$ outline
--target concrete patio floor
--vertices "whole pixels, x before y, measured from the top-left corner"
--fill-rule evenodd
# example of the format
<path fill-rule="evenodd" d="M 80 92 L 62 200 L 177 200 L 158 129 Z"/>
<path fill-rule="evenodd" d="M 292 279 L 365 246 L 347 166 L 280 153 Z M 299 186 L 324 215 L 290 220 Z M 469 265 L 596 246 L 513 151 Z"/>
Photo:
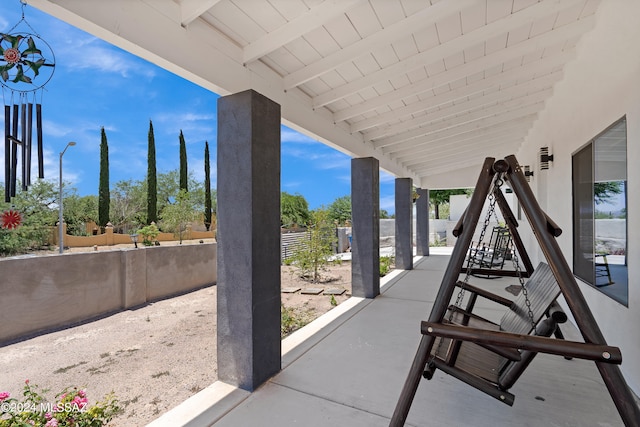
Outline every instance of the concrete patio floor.
<path fill-rule="evenodd" d="M 283 341 L 283 370 L 252 394 L 221 383 L 216 383 L 154 422 L 150 426 L 176 425 L 230 427 L 255 425 L 266 426 L 387 426 L 421 337 L 420 321 L 427 318 L 449 258 L 440 248 L 433 248 L 432 256 L 415 258 L 414 270 L 394 272 L 384 280 L 381 295 L 373 300 L 352 298 L 314 322 Z M 439 371 L 431 382 L 422 379 L 407 420 L 409 426 L 619 426 L 623 424 L 593 362 L 570 360 L 557 356 L 539 355 L 511 391 L 516 397 L 514 406 L 510 407 Z M 472 282 L 509 298 L 514 298 L 504 288 L 518 282 L 514 278 L 487 280 L 472 278 Z M 479 314 L 498 321 L 503 310 L 485 306 Z M 564 324 L 562 329 L 567 339 L 579 340 L 579 334 L 572 325 Z"/>

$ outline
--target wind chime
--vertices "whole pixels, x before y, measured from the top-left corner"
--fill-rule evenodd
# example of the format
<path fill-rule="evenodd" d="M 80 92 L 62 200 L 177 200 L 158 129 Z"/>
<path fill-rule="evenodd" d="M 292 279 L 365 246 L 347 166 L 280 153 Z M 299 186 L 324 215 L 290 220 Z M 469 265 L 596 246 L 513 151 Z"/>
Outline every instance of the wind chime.
<path fill-rule="evenodd" d="M 26 2 L 21 0 L 22 14 L 20 21 L 5 33 L 0 33 L 0 82 L 2 89 L 4 104 L 5 158 L 5 202 L 9 203 L 16 193 L 19 169 L 21 173 L 20 180 L 22 190 L 26 191 L 31 183 L 32 147 L 34 138 L 37 146 L 38 178 L 44 178 L 42 122 L 42 99 L 45 85 L 50 81 L 55 69 L 55 57 L 52 49 L 26 21 L 24 13 Z M 19 212 L 7 211 L 0 216 L 3 228 L 15 228 Z M 35 104 L 35 139 L 33 134 L 34 106 Z"/>

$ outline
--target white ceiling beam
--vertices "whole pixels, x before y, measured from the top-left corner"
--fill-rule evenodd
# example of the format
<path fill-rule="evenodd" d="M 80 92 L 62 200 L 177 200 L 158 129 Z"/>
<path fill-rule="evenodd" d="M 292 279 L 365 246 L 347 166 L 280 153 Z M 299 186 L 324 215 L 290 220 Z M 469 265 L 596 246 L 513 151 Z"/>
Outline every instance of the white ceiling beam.
<path fill-rule="evenodd" d="M 281 47 L 329 21 L 343 14 L 351 7 L 362 0 L 326 0 L 316 6 L 312 7 L 286 24 L 258 39 L 248 44 L 243 51 L 243 62 L 247 64 L 260 58 L 276 50 Z"/>
<path fill-rule="evenodd" d="M 502 144 L 490 147 L 492 151 L 487 153 L 486 148 L 481 147 L 477 149 L 462 153 L 450 155 L 439 159 L 433 162 L 427 162 L 420 167 L 412 170 L 419 176 L 426 176 L 446 172 L 451 172 L 451 164 L 454 163 L 457 169 L 481 163 L 487 157 L 503 158 L 507 155 L 515 153 L 520 147 L 523 141 L 518 142 Z"/>
<path fill-rule="evenodd" d="M 523 139 L 523 132 L 511 132 L 500 137 L 493 138 L 488 141 L 477 138 L 466 143 L 451 144 L 431 149 L 427 152 L 415 157 L 415 160 L 408 161 L 404 161 L 400 158 L 396 159 L 409 169 L 418 168 L 424 163 L 436 156 L 457 153 L 459 154 L 464 153 L 468 150 L 478 146 L 489 147 L 493 144 L 497 145 L 501 144 L 510 143 Z"/>
<path fill-rule="evenodd" d="M 396 150 L 389 153 L 396 161 L 405 162 L 411 159 L 427 155 L 430 150 L 449 145 L 454 146 L 461 142 L 472 141 L 481 142 L 508 135 L 512 135 L 517 138 L 528 131 L 536 118 L 536 113 L 522 118 L 502 123 L 476 130 L 469 131 L 458 134 L 448 136 L 431 141 L 418 141 L 415 145 Z"/>
<path fill-rule="evenodd" d="M 221 0 L 183 0 L 180 4 L 181 24 L 184 27 L 186 27 L 205 12 L 217 4 Z"/>
<path fill-rule="evenodd" d="M 516 141 L 507 146 L 513 149 L 526 136 L 537 115 L 535 111 L 523 119 L 513 118 L 514 110 L 507 113 L 501 119 L 512 119 L 502 122 L 496 117 L 498 106 L 483 106 L 484 111 L 468 110 L 471 103 L 435 116 L 434 106 L 427 107 L 429 123 L 439 119 L 445 129 L 382 148 L 366 141 L 362 132 L 352 132 L 348 123 L 333 120 L 345 110 L 333 113 L 326 108 L 314 108 L 314 100 L 308 94 L 324 90 L 317 80 L 302 88 L 285 89 L 283 77 L 276 70 L 287 69 L 288 59 L 275 54 L 268 57 L 275 62 L 254 60 L 245 66 L 245 51 L 233 40 L 233 23 L 220 22 L 220 28 L 216 28 L 217 17 L 208 23 L 203 19 L 218 9 L 206 5 L 202 16 L 192 8 L 190 13 L 194 16 L 186 29 L 181 26 L 183 10 L 187 17 L 187 4 L 200 6 L 213 0 L 125 0 L 114 2 L 85 2 L 78 0 L 28 0 L 33 4 L 51 14 L 125 49 L 205 88 L 221 94 L 233 93 L 251 88 L 268 97 L 282 106 L 283 123 L 351 156 L 379 158 L 382 169 L 399 176 L 409 176 L 419 181 L 423 170 L 425 175 L 433 175 L 436 169 L 454 173 L 462 164 L 456 160 L 481 149 L 483 155 L 501 140 L 497 135 L 502 129 L 504 140 Z M 439 74 L 393 92 L 396 101 L 389 108 L 404 106 L 398 100 L 451 83 L 453 88 L 464 83 L 464 78 L 470 75 L 480 78 L 483 70 L 499 71 L 507 60 L 510 67 L 539 55 L 549 45 L 553 53 L 566 44 L 573 50 L 576 36 L 591 28 L 595 19 L 595 15 L 544 33 L 539 36 Z M 466 96 L 480 96 L 484 91 L 475 86 L 476 93 L 465 95 L 463 91 L 457 92 L 457 105 Z M 559 4 L 556 11 L 571 5 L 560 0 L 543 0 L 545 4 Z M 445 108 L 446 87 L 433 100 Z M 491 22 L 506 31 L 513 20 Z M 341 109 L 350 102 L 357 102 L 360 94 L 334 106 Z M 506 101 L 501 107 L 512 108 L 525 99 Z M 431 163 L 436 156 L 447 156 L 448 164 Z M 476 39 L 471 48 L 480 50 L 483 40 Z M 467 111 L 464 117 L 451 118 L 455 111 Z M 470 158 L 462 161 L 478 165 L 481 158 Z M 441 60 L 461 52 L 444 51 Z M 409 127 L 418 127 L 423 124 L 407 121 Z M 549 26 L 555 15 L 550 14 L 545 21 Z M 472 145 L 471 137 L 485 135 Z M 499 86 L 492 86 L 493 90 L 485 89 L 488 97 Z M 297 45 L 288 43 L 294 56 Z M 512 134 L 506 135 L 507 126 L 512 126 Z M 299 37 L 305 33 L 294 33 L 288 37 Z M 385 94 L 371 100 L 388 99 Z M 453 2 L 432 2 L 450 6 Z M 420 157 L 426 166 L 415 162 Z M 500 54 L 509 49 L 510 55 Z M 316 5 L 320 0 L 306 3 Z M 375 93 L 376 86 L 366 98 Z M 371 108 L 367 100 L 364 108 Z M 526 66 L 536 66 L 533 61 Z M 402 75 L 394 72 L 394 77 Z"/>
<path fill-rule="evenodd" d="M 416 155 L 421 152 L 426 152 L 431 149 L 449 144 L 456 144 L 456 139 L 466 139 L 476 133 L 486 130 L 493 129 L 497 132 L 501 129 L 509 127 L 516 133 L 518 129 L 522 134 L 526 134 L 537 118 L 538 112 L 530 109 L 528 114 L 514 120 L 518 122 L 518 127 L 513 123 L 501 122 L 494 120 L 480 124 L 478 128 L 469 127 L 469 126 L 456 129 L 450 129 L 450 132 L 444 132 L 435 138 L 431 137 L 430 138 L 424 137 L 417 139 L 414 145 L 391 150 L 384 150 L 383 152 L 393 158 L 400 157 L 407 154 L 412 153 L 412 155 Z"/>
<path fill-rule="evenodd" d="M 469 156 L 463 157 L 456 155 L 449 156 L 441 159 L 436 162 L 426 164 L 421 168 L 416 170 L 415 173 L 419 175 L 426 174 L 428 175 L 446 172 L 450 172 L 451 168 L 450 165 L 447 169 L 446 164 L 454 164 L 458 168 L 464 167 L 466 165 L 477 164 L 481 163 L 481 159 L 488 157 L 491 157 L 499 159 L 514 153 L 517 149 L 512 145 L 509 144 L 501 146 L 493 147 L 491 151 L 481 150 L 469 153 Z"/>
<path fill-rule="evenodd" d="M 426 144 L 446 137 L 463 134 L 467 132 L 474 132 L 484 128 L 489 127 L 537 113 L 544 107 L 544 103 L 540 103 L 512 110 L 499 116 L 495 116 L 481 119 L 465 123 L 463 125 L 446 128 L 424 135 L 417 135 L 416 138 L 388 147 L 381 148 L 382 152 L 386 154 L 394 152 L 406 148 L 410 148 L 420 144 Z"/>
<path fill-rule="evenodd" d="M 153 0 L 153 4 L 162 3 L 161 9 L 140 0 L 130 0 L 118 2 L 118 8 L 109 2 L 91 2 L 72 0 L 30 0 L 30 5 L 168 70 L 205 88 L 221 95 L 240 92 L 251 88 L 281 105 L 282 120 L 284 124 L 354 157 L 377 157 L 382 169 L 396 175 L 417 178 L 411 171 L 403 168 L 370 145 L 364 143 L 360 134 L 350 134 L 347 128 L 334 124 L 331 115 L 325 111 L 313 111 L 309 100 L 295 90 L 283 91 L 281 77 L 258 60 L 253 67 L 243 67 L 240 48 L 235 53 L 215 48 L 220 43 L 202 35 L 208 31 L 215 40 L 217 36 L 203 20 L 193 21 L 188 30 L 180 26 L 177 19 L 180 15 L 179 5 L 172 0 Z M 166 11 L 173 7 L 176 12 L 170 17 L 160 10 Z M 144 28 L 140 27 L 141 22 L 147 23 Z M 201 58 L 204 51 L 207 58 Z"/>
<path fill-rule="evenodd" d="M 552 93 L 552 88 L 546 88 L 541 90 L 500 102 L 463 112 L 454 116 L 450 115 L 447 111 L 437 111 L 432 114 L 416 118 L 406 122 L 406 129 L 413 130 L 421 129 L 426 134 L 439 129 L 457 126 L 470 121 L 502 114 L 519 107 L 545 101 Z M 405 137 L 409 131 L 405 131 L 398 126 L 397 132 L 386 137 L 393 139 L 398 137 L 398 141 L 409 139 Z M 442 117 L 441 119 L 437 121 L 435 117 Z M 373 139 L 372 143 L 376 146 L 376 141 Z"/>
<path fill-rule="evenodd" d="M 453 105 L 449 105 L 436 110 L 431 107 L 432 103 L 440 104 L 438 97 L 409 105 L 398 109 L 398 115 L 383 114 L 381 118 L 389 121 L 431 110 L 426 114 L 421 114 L 417 117 L 392 125 L 381 127 L 368 132 L 364 132 L 364 139 L 369 140 L 374 140 L 382 138 L 388 135 L 395 135 L 419 126 L 423 127 L 430 123 L 455 115 L 479 108 L 521 97 L 529 93 L 536 93 L 549 88 L 562 79 L 563 73 L 558 71 L 514 86 L 482 96 L 474 96 L 471 100 L 461 101 Z M 351 126 L 351 132 L 356 131 Z M 444 101 L 443 104 L 451 101 Z M 373 118 L 368 121 L 373 122 Z"/>
<path fill-rule="evenodd" d="M 419 175 L 435 167 L 442 166 L 446 163 L 450 165 L 450 170 L 453 163 L 457 168 L 457 160 L 472 158 L 477 159 L 489 155 L 497 157 L 495 153 L 498 150 L 506 150 L 512 152 L 517 151 L 524 139 L 519 137 L 519 139 L 497 140 L 485 145 L 480 145 L 466 150 L 452 151 L 445 154 L 438 154 L 423 160 L 420 164 L 413 167 L 406 166 Z"/>
<path fill-rule="evenodd" d="M 572 50 L 572 54 L 566 53 L 526 64 L 475 82 L 435 96 L 428 97 L 429 108 L 434 108 L 472 95 L 476 93 L 485 91 L 496 86 L 507 86 L 513 82 L 519 82 L 533 79 L 549 73 L 563 64 L 576 52 Z M 416 102 L 370 118 L 351 123 L 350 128 L 352 132 L 362 131 L 388 121 L 390 121 L 422 111 Z M 380 118 L 379 122 L 375 123 L 378 116 Z M 337 114 L 334 114 L 334 119 L 336 119 Z M 383 129 L 377 129 L 378 133 Z"/>
<path fill-rule="evenodd" d="M 314 108 L 322 107 L 383 81 L 391 79 L 440 60 L 455 53 L 471 47 L 483 41 L 507 32 L 530 21 L 523 19 L 518 19 L 517 26 L 513 19 L 505 18 L 439 45 L 436 47 L 389 66 L 319 95 L 313 99 Z M 467 67 L 465 72 L 452 80 L 447 80 L 440 83 L 435 87 L 457 80 L 480 70 L 488 68 L 500 63 L 495 59 L 502 55 L 506 57 L 504 61 L 525 55 L 532 52 L 557 43 L 563 40 L 582 34 L 593 27 L 595 20 L 594 15 L 563 26 L 499 51 L 492 55 L 486 56 L 453 69 Z M 514 14 L 509 17 L 520 17 L 522 13 L 539 5 L 548 5 L 548 2 L 537 4 Z"/>
<path fill-rule="evenodd" d="M 528 105 L 536 104 L 545 101 L 552 93 L 552 89 L 544 89 L 544 90 L 516 98 L 503 103 L 494 104 L 493 106 L 472 111 L 466 113 L 428 126 L 416 128 L 412 133 L 404 132 L 398 133 L 399 138 L 398 141 L 410 139 L 407 136 L 414 138 L 422 135 L 426 135 L 442 129 L 450 128 L 485 118 L 494 117 Z"/>
<path fill-rule="evenodd" d="M 343 121 L 375 109 L 398 101 L 407 97 L 418 95 L 467 77 L 472 74 L 491 67 L 531 53 L 540 47 L 532 43 L 527 46 L 522 46 L 518 49 L 508 48 L 477 60 L 422 80 L 411 85 L 406 85 L 396 90 L 373 98 L 348 108 L 334 112 L 334 122 Z M 526 69 L 530 66 L 536 69 L 539 62 L 541 71 L 546 68 L 543 64 L 548 61 L 550 68 L 563 65 L 575 56 L 575 49 L 570 49 L 552 57 L 542 59 L 522 67 Z"/>
<path fill-rule="evenodd" d="M 288 89 L 302 84 L 312 79 L 330 71 L 345 63 L 370 52 L 382 45 L 387 45 L 410 35 L 419 29 L 428 27 L 453 14 L 459 14 L 461 10 L 473 5 L 479 0 L 459 0 L 455 2 L 440 2 L 425 8 L 408 17 L 389 26 L 373 34 L 335 52 L 284 77 L 284 87 Z"/>
<path fill-rule="evenodd" d="M 448 139 L 439 140 L 437 144 L 431 144 L 412 150 L 406 150 L 406 153 L 397 153 L 402 155 L 393 156 L 394 159 L 409 168 L 417 166 L 430 156 L 432 152 L 436 154 L 445 151 L 458 149 L 462 151 L 476 145 L 496 141 L 516 140 L 522 138 L 524 125 L 507 127 L 498 126 L 495 128 L 490 128 L 483 130 L 481 135 L 477 132 Z"/>
<path fill-rule="evenodd" d="M 373 145 L 377 148 L 389 149 L 400 144 L 406 145 L 405 142 L 410 143 L 411 140 L 426 135 L 431 135 L 438 132 L 475 123 L 484 119 L 488 120 L 497 116 L 506 116 L 515 113 L 523 108 L 543 103 L 551 94 L 551 89 L 548 88 L 531 94 L 524 95 L 504 103 L 500 104 L 484 109 L 480 109 L 464 113 L 435 123 L 399 133 L 373 142 Z"/>
<path fill-rule="evenodd" d="M 474 168 L 473 181 L 473 183 L 469 185 L 469 188 L 473 188 L 476 182 L 482 164 L 484 160 L 484 156 L 483 158 L 470 159 L 466 160 L 464 159 L 460 159 L 456 161 L 456 170 Z M 451 172 L 451 168 L 449 168 L 443 166 L 434 168 L 421 172 L 420 173 L 416 172 L 421 178 L 421 183 L 424 183 L 426 177 L 428 180 L 429 176 L 443 174 Z M 451 179 L 447 179 L 447 183 L 451 183 Z M 429 188 L 429 185 L 421 184 Z M 450 186 L 445 188 L 451 188 Z"/>
<path fill-rule="evenodd" d="M 518 141 L 502 141 L 485 145 L 478 145 L 473 148 L 464 151 L 452 152 L 434 155 L 428 160 L 424 162 L 418 167 L 413 168 L 419 173 L 442 164 L 443 162 L 467 157 L 470 158 L 477 158 L 477 157 L 490 155 L 493 157 L 499 157 L 494 154 L 495 151 L 505 149 L 509 151 L 512 151 L 514 147 L 518 147 L 522 143 L 522 139 Z"/>
<path fill-rule="evenodd" d="M 446 170 L 446 168 L 440 168 L 435 171 L 422 172 L 420 175 L 420 184 L 426 188 L 453 188 L 471 188 L 475 187 L 482 164 L 484 161 L 484 157 L 480 159 L 471 159 L 467 160 L 461 159 L 456 162 L 456 171 L 454 177 L 448 176 L 446 179 L 446 184 L 442 184 L 442 179 L 439 175 L 444 174 L 451 173 L 451 170 Z M 437 179 L 434 181 L 440 183 L 434 185 L 433 182 L 432 176 L 435 176 L 441 179 Z M 459 176 L 462 175 L 462 180 L 458 181 Z"/>

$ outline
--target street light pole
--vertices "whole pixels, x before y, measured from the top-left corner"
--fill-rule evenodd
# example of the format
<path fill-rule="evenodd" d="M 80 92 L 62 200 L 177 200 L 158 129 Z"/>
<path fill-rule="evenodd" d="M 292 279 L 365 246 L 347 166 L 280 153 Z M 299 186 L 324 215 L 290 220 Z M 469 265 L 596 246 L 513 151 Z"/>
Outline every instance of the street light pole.
<path fill-rule="evenodd" d="M 63 230 L 63 181 L 62 162 L 63 156 L 67 149 L 71 146 L 75 146 L 77 144 L 73 141 L 68 143 L 64 149 L 59 155 L 59 236 L 58 240 L 59 248 L 59 252 L 61 255 L 64 251 Z"/>

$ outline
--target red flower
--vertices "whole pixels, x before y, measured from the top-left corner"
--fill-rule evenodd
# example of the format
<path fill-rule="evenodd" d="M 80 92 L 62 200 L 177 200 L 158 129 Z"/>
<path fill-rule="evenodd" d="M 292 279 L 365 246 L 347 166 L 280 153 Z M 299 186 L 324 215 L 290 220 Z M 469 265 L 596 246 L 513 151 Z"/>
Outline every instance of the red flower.
<path fill-rule="evenodd" d="M 21 56 L 19 51 L 15 48 L 9 48 L 5 50 L 4 55 L 4 59 L 9 63 L 14 64 L 19 62 Z"/>
<path fill-rule="evenodd" d="M 21 214 L 17 211 L 10 210 L 3 212 L 1 218 L 0 216 L 2 228 L 9 229 L 16 229 L 21 225 L 22 219 Z"/>

